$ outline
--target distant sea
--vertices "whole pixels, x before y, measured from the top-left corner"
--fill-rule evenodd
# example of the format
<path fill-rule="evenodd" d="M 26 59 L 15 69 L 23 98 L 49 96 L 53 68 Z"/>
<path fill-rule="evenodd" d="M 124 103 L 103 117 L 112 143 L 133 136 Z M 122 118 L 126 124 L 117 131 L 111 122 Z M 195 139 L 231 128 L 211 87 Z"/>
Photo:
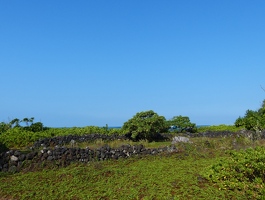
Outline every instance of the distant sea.
<path fill-rule="evenodd" d="M 122 126 L 109 126 L 108 129 L 121 129 Z M 197 128 L 202 127 L 211 126 L 209 125 L 197 125 Z M 74 128 L 72 127 L 50 127 L 53 128 Z M 106 127 L 104 126 L 97 126 L 100 127 Z"/>
<path fill-rule="evenodd" d="M 110 129 L 119 129 L 123 126 L 109 126 L 111 127 L 107 127 Z M 209 125 L 197 125 L 197 128 L 211 126 Z"/>

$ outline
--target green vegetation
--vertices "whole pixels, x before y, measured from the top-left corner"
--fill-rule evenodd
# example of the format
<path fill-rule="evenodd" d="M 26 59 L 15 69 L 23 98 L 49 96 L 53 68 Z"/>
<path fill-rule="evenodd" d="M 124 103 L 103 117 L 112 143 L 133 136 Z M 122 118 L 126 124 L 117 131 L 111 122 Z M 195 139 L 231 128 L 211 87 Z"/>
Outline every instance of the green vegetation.
<path fill-rule="evenodd" d="M 239 127 L 243 127 L 247 129 L 248 130 L 252 130 L 257 131 L 255 132 L 261 131 L 265 129 L 265 99 L 262 104 L 261 108 L 260 108 L 256 111 L 251 110 L 247 110 L 245 116 L 243 117 L 239 117 L 235 122 L 235 126 Z"/>
<path fill-rule="evenodd" d="M 19 127 L 15 127 L 7 130 L 1 134 L 0 135 L 0 142 L 5 145 L 9 148 L 20 148 L 32 145 L 36 140 L 43 138 L 49 138 L 57 136 L 76 135 L 92 134 L 96 133 L 101 134 L 121 134 L 121 130 L 119 129 L 108 129 L 108 130 L 104 127 L 101 128 L 96 126 L 86 126 L 88 127 L 84 127 L 62 128 L 47 128 L 42 131 L 37 132 Z"/>
<path fill-rule="evenodd" d="M 223 159 L 214 164 L 210 168 L 206 173 L 206 177 L 213 182 L 217 183 L 217 184 L 221 190 L 229 190 L 238 191 L 242 193 L 250 199 L 263 199 L 265 196 L 265 148 L 260 146 L 255 148 L 250 148 L 246 150 L 236 151 L 232 151 L 228 152 L 229 157 Z"/>
<path fill-rule="evenodd" d="M 38 122 L 34 123 L 34 117 L 30 117 L 32 118 L 25 118 L 22 120 L 18 120 L 20 119 L 16 118 L 7 123 L 3 122 L 0 123 L 0 134 L 5 132 L 11 129 L 16 128 L 21 130 L 25 130 L 33 132 L 37 132 L 42 131 L 48 128 L 46 126 L 45 128 L 41 122 Z M 21 123 L 24 123 L 25 125 L 26 126 L 22 126 Z"/>
<path fill-rule="evenodd" d="M 58 136 L 74 135 L 95 134 L 94 133 L 111 135 L 114 134 L 120 135 L 125 134 L 129 135 L 135 141 L 139 140 L 143 140 L 154 141 L 158 139 L 158 133 L 167 133 L 171 125 L 177 128 L 172 132 L 172 134 L 182 132 L 189 132 L 194 133 L 198 132 L 215 131 L 228 131 L 235 132 L 240 130 L 245 127 L 242 126 L 244 125 L 238 126 L 236 122 L 236 126 L 221 125 L 215 126 L 208 126 L 196 128 L 196 123 L 191 123 L 189 117 L 185 116 L 175 116 L 171 119 L 167 121 L 164 116 L 161 116 L 154 112 L 155 111 L 150 110 L 137 113 L 123 125 L 122 129 L 109 129 L 107 125 L 105 127 L 89 126 L 83 127 L 61 128 L 52 128 L 44 127 L 41 122 L 35 122 L 33 117 L 20 120 L 16 118 L 7 123 L 3 122 L 0 123 L 0 141 L 1 145 L 10 148 L 20 148 L 32 145 L 36 140 L 44 138 L 48 138 Z M 257 112 L 263 113 L 264 109 L 261 109 Z M 241 121 L 245 121 L 241 117 Z"/>
<path fill-rule="evenodd" d="M 0 199 L 127 199 L 163 199 L 261 199 L 265 199 L 265 140 L 260 138 L 256 140 L 234 134 L 228 137 L 211 138 L 201 137 L 190 138 L 191 143 L 176 143 L 177 153 L 163 153 L 153 156 L 137 156 L 126 159 L 99 161 L 93 161 L 85 164 L 74 163 L 67 167 L 59 169 L 56 163 L 44 162 L 40 164 L 26 163 L 20 173 L 13 174 L 0 172 Z M 76 147 L 84 148 L 87 146 L 93 149 L 106 145 L 116 148 L 124 144 L 142 144 L 148 148 L 153 148 L 169 146 L 171 141 L 155 141 L 157 134 L 167 132 L 170 126 L 175 126 L 178 132 L 193 132 L 222 131 L 236 132 L 242 129 L 252 130 L 259 132 L 265 129 L 265 100 L 262 106 L 258 111 L 247 110 L 246 115 L 237 119 L 234 126 L 224 125 L 200 127 L 196 129 L 196 124 L 190 122 L 188 117 L 179 115 L 174 117 L 170 120 L 166 121 L 165 117 L 159 115 L 152 110 L 138 113 L 126 122 L 121 129 L 110 129 L 106 126 L 101 128 L 96 126 L 65 128 L 45 128 L 41 122 L 33 123 L 34 118 L 14 119 L 8 123 L 0 122 L 0 152 L 9 148 L 22 149 L 32 144 L 40 138 L 48 138 L 56 136 L 94 134 L 129 134 L 133 140 L 105 141 L 101 140 L 79 143 L 75 143 Z"/>
<path fill-rule="evenodd" d="M 237 127 L 233 125 L 228 125 L 223 124 L 219 125 L 205 126 L 203 126 L 197 128 L 197 132 L 203 132 L 210 131 L 214 132 L 219 131 L 225 131 L 236 132 L 242 129 L 242 127 Z"/>
<path fill-rule="evenodd" d="M 152 121 L 157 117 L 140 120 L 130 120 L 124 124 L 122 129 L 113 128 L 115 129 L 108 129 L 105 127 L 89 126 L 83 127 L 61 128 L 49 128 L 45 127 L 40 131 L 34 131 L 28 128 L 15 126 L 4 131 L 0 133 L 0 143 L 5 146 L 9 148 L 15 148 L 17 149 L 25 147 L 30 146 L 38 139 L 49 138 L 58 136 L 75 135 L 96 134 L 94 133 L 110 135 L 114 134 L 121 135 L 127 133 L 132 133 L 132 129 L 137 135 L 134 141 L 141 140 L 147 140 L 152 141 L 156 140 L 157 133 L 161 131 L 161 133 L 167 132 L 169 127 L 168 122 L 165 122 L 163 117 L 159 116 L 157 123 Z M 225 125 L 221 125 L 217 126 L 211 126 L 199 127 L 196 132 L 217 131 L 229 131 L 234 132 L 239 131 L 242 127 L 231 126 Z M 155 129 L 156 126 L 161 126 L 159 131 L 153 131 L 155 130 L 159 130 L 159 128 Z M 39 122 L 31 124 L 31 128 L 32 127 Z M 187 127 L 189 126 L 183 125 L 179 127 Z M 145 122 L 146 124 L 151 123 L 145 127 Z M 171 133 L 174 135 L 175 131 Z M 179 132 L 178 130 L 175 132 Z M 128 131 L 131 130 L 131 132 Z"/>
<path fill-rule="evenodd" d="M 158 133 L 162 133 L 167 132 L 169 127 L 167 125 L 165 117 L 161 116 L 160 116 L 156 113 L 154 111 L 150 110 L 151 111 L 147 111 L 136 113 L 136 115 L 134 116 L 126 122 L 124 124 L 122 128 L 123 132 L 130 135 L 132 139 L 136 140 L 145 139 L 150 140 L 148 141 L 154 140 L 154 139 Z"/>
<path fill-rule="evenodd" d="M 232 149 L 232 138 L 228 140 L 218 138 L 214 139 L 202 138 L 194 138 L 191 143 L 183 143 L 177 144 L 178 153 L 152 156 L 143 156 L 126 159 L 103 161 L 93 162 L 86 164 L 73 164 L 65 168 L 58 169 L 57 166 L 47 166 L 42 169 L 29 167 L 20 173 L 14 174 L 0 174 L 0 196 L 4 198 L 13 199 L 158 199 L 210 199 L 246 199 L 244 191 L 224 190 L 219 190 L 219 186 L 214 182 L 206 180 L 203 175 L 206 168 L 218 162 L 220 158 L 225 159 L 230 156 L 224 153 L 223 149 Z M 247 144 L 239 139 L 236 143 L 244 145 Z M 162 144 L 158 142 L 151 142 L 154 144 Z M 253 145 L 252 142 L 247 145 Z"/>
<path fill-rule="evenodd" d="M 172 156 L 166 157 L 155 157 L 146 157 L 142 159 L 132 159 L 113 161 L 107 161 L 103 163 L 99 162 L 86 165 L 72 165 L 66 168 L 39 171 L 31 173 L 22 173 L 0 177 L 0 197 L 12 199 L 45 199 L 49 200 L 72 199 L 130 199 L 155 199 L 159 200 L 168 199 L 212 199 L 212 197 L 221 198 L 225 199 L 226 194 L 224 192 L 220 193 L 217 188 L 204 181 L 200 181 L 199 174 L 201 170 L 214 162 L 214 159 L 194 160 L 193 158 Z"/>
<path fill-rule="evenodd" d="M 168 124 L 171 128 L 173 126 L 175 130 L 175 132 L 187 132 L 185 131 L 192 132 L 196 132 L 197 128 L 196 130 L 196 125 L 195 123 L 191 123 L 189 117 L 185 116 L 178 115 L 180 116 L 175 116 L 170 120 L 168 120 Z"/>
<path fill-rule="evenodd" d="M 49 138 L 57 136 L 75 135 L 94 134 L 94 133 L 111 135 L 113 134 L 117 134 L 119 135 L 124 134 L 124 130 L 120 129 L 107 129 L 104 127 L 90 126 L 86 126 L 88 127 L 83 127 L 61 128 L 47 128 L 43 131 L 35 132 L 17 127 L 15 127 L 11 129 L 9 129 L 1 134 L 0 135 L 0 143 L 7 146 L 9 148 L 20 148 L 32 145 L 36 140 L 43 138 Z M 221 125 L 217 126 L 210 126 L 202 127 L 198 128 L 197 132 L 214 131 L 229 131 L 234 132 L 238 131 L 243 128 L 242 127 L 238 127 L 225 125 Z"/>

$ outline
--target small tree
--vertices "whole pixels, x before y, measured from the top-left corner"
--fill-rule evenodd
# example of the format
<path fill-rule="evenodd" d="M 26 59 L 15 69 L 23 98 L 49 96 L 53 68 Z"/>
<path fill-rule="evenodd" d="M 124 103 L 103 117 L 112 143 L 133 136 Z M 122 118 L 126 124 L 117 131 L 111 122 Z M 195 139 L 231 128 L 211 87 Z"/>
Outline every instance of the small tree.
<path fill-rule="evenodd" d="M 29 124 L 29 119 L 27 118 L 22 118 L 24 119 L 20 121 L 25 123 L 28 128 Z"/>
<path fill-rule="evenodd" d="M 44 128 L 42 123 L 40 122 L 35 122 L 37 123 L 32 123 L 30 126 L 30 130 L 34 132 L 39 132 L 43 130 L 43 128 Z"/>
<path fill-rule="evenodd" d="M 32 124 L 31 125 L 33 124 L 34 118 L 35 117 L 31 117 L 28 121 Z"/>
<path fill-rule="evenodd" d="M 244 118 L 240 117 L 238 117 L 235 122 L 236 123 L 234 123 L 236 127 L 241 127 L 245 125 L 245 123 Z"/>
<path fill-rule="evenodd" d="M 192 132 L 196 132 L 196 125 L 195 123 L 191 123 L 189 117 L 185 116 L 184 116 L 178 115 L 180 116 L 175 116 L 170 120 L 168 122 L 169 126 L 172 126 L 177 129 L 178 132 L 187 132 L 185 131 Z"/>
<path fill-rule="evenodd" d="M 165 132 L 169 129 L 168 128 L 165 117 L 161 116 L 158 115 L 158 114 L 151 110 L 147 111 L 141 112 L 138 113 L 126 122 L 124 124 L 122 128 L 122 129 L 124 133 L 128 133 L 131 137 L 131 138 L 135 140 L 146 139 L 150 141 L 155 139 L 154 138 L 160 133 Z"/>
<path fill-rule="evenodd" d="M 235 126 L 240 127 L 242 126 L 248 130 L 252 130 L 258 132 L 259 132 L 265 129 L 265 99 L 262 104 L 261 108 L 256 111 L 251 110 L 247 110 L 244 117 L 239 117 L 235 122 Z"/>
<path fill-rule="evenodd" d="M 34 118 L 35 117 L 30 117 L 32 118 L 22 118 L 24 119 L 20 121 L 23 122 L 27 125 L 24 127 L 24 129 L 29 130 L 30 126 L 33 124 Z"/>
<path fill-rule="evenodd" d="M 11 128 L 12 127 L 20 127 L 20 123 L 19 125 L 20 121 L 18 118 L 16 118 L 10 121 Z"/>

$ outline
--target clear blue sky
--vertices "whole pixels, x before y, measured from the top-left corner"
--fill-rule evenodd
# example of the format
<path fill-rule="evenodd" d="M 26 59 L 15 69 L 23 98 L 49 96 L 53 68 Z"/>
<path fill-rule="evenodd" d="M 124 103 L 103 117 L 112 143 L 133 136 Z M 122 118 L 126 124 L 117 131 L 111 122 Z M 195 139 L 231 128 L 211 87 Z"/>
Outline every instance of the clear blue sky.
<path fill-rule="evenodd" d="M 189 116 L 191 121 L 199 125 L 231 124 L 248 109 L 256 110 L 260 107 L 265 95 L 260 85 L 265 86 L 265 0 L 224 0 L 220 1 L 208 0 L 158 0 L 85 0 L 75 1 L 63 0 L 59 1 L 49 0 L 41 1 L 1 0 L 0 5 L 0 87 L 1 91 L 0 104 L 0 121 L 7 121 L 14 118 L 35 117 L 35 121 L 42 121 L 45 126 L 62 127 L 95 125 L 100 126 L 120 126 L 138 112 L 148 110 L 153 110 L 168 119 L 178 115 Z"/>

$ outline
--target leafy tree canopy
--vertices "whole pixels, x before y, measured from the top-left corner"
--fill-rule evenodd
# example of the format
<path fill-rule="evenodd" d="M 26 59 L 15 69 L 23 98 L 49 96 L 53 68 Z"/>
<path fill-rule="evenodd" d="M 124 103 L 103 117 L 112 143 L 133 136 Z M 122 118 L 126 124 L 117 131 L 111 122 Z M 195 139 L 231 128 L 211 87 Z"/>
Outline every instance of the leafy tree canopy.
<path fill-rule="evenodd" d="M 18 128 L 34 132 L 38 132 L 44 130 L 42 129 L 47 129 L 46 126 L 45 128 L 41 122 L 38 122 L 34 123 L 34 117 L 30 117 L 32 118 L 25 118 L 21 120 L 20 120 L 17 118 L 13 119 L 9 122 L 8 123 L 2 122 L 0 124 L 0 134 L 7 131 L 7 130 L 15 128 Z M 23 124 L 24 122 L 26 126 L 22 126 L 20 125 L 21 121 Z"/>
<path fill-rule="evenodd" d="M 179 132 L 183 132 L 187 131 L 190 132 L 196 132 L 196 125 L 195 123 L 191 123 L 189 117 L 185 116 L 184 116 L 178 115 L 180 116 L 175 116 L 170 120 L 168 120 L 169 127 L 170 126 L 174 128 Z"/>
<path fill-rule="evenodd" d="M 154 139 L 158 133 L 160 133 L 167 132 L 168 128 L 165 117 L 163 116 L 159 116 L 158 114 L 151 110 L 147 111 L 143 111 L 138 113 L 126 122 L 124 124 L 122 128 L 123 132 L 126 133 L 130 134 L 131 138 L 135 140 L 146 139 L 150 141 Z"/>
<path fill-rule="evenodd" d="M 248 130 L 260 131 L 265 129 L 265 99 L 262 104 L 261 108 L 260 108 L 256 111 L 251 110 L 247 110 L 244 117 L 239 117 L 235 122 L 235 126 L 239 127 L 243 127 L 247 129 Z"/>

